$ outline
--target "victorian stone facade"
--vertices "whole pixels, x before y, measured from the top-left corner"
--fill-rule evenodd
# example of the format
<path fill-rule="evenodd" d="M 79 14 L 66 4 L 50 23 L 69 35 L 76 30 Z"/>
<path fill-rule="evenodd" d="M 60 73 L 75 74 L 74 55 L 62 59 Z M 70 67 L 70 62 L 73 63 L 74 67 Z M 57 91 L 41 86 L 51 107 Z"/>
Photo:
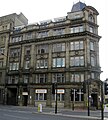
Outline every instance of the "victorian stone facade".
<path fill-rule="evenodd" d="M 71 11 L 67 13 L 67 16 L 58 18 L 51 20 L 42 21 L 38 23 L 30 24 L 26 24 L 27 20 L 25 18 L 22 25 L 13 26 L 7 33 L 6 31 L 7 38 L 7 42 L 4 44 L 6 48 L 4 54 L 2 55 L 0 60 L 5 59 L 4 63 L 7 67 L 1 69 L 1 82 L 3 79 L 4 83 L 0 85 L 3 87 L 4 100 L 6 104 L 21 105 L 26 105 L 37 106 L 40 102 L 44 106 L 54 107 L 55 101 L 55 95 L 52 94 L 52 83 L 57 83 L 57 99 L 58 107 L 72 108 L 73 104 L 75 108 L 82 107 L 87 107 L 88 101 L 88 97 L 90 106 L 98 108 L 100 105 L 100 98 L 101 94 L 100 83 L 99 84 L 101 70 L 99 62 L 99 41 L 101 37 L 98 34 L 98 28 L 97 21 L 98 11 L 94 8 L 90 6 L 85 6 L 87 5 L 83 3 L 79 2 L 74 4 Z M 84 92 L 83 83 L 87 84 L 86 85 L 86 92 Z M 89 98 L 88 96 L 89 91 Z"/>

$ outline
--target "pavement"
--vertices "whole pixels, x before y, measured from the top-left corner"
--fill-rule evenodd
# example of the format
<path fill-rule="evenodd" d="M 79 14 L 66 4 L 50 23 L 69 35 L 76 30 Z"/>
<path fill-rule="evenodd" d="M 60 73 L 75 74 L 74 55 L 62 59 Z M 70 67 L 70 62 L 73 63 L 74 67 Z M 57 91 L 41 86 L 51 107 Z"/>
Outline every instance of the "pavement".
<path fill-rule="evenodd" d="M 58 108 L 57 113 L 56 115 L 55 112 L 55 108 L 42 107 L 42 108 L 40 111 L 38 107 L 27 107 L 29 106 L 25 107 L 26 110 L 27 108 L 31 111 L 33 112 L 31 113 L 42 114 L 54 115 L 65 116 L 75 118 L 81 118 L 91 120 L 89 119 L 94 120 L 102 120 L 101 117 L 101 111 L 100 110 L 96 110 L 94 111 L 90 110 L 90 116 L 88 116 L 88 111 L 87 110 L 79 109 L 74 110 L 74 111 L 71 109 Z M 105 107 L 104 112 L 104 120 L 108 120 L 108 107 Z M 24 109 L 24 106 L 16 106 L 23 109 Z"/>
<path fill-rule="evenodd" d="M 22 111 L 23 112 L 27 112 L 25 111 L 35 114 L 46 114 L 54 116 L 54 115 L 59 116 L 65 116 L 75 118 L 80 118 L 88 120 L 102 120 L 101 117 L 101 111 L 99 110 L 94 110 L 96 111 L 90 110 L 90 116 L 88 116 L 88 111 L 83 109 L 74 109 L 76 110 L 61 108 L 57 108 L 57 114 L 55 114 L 55 108 L 42 107 L 42 109 L 41 111 L 38 107 L 24 106 L 9 106 L 11 107 L 5 106 L 6 107 L 5 109 L 7 109 L 7 108 L 12 110 Z M 104 111 L 104 120 L 108 120 L 108 107 L 105 106 Z"/>

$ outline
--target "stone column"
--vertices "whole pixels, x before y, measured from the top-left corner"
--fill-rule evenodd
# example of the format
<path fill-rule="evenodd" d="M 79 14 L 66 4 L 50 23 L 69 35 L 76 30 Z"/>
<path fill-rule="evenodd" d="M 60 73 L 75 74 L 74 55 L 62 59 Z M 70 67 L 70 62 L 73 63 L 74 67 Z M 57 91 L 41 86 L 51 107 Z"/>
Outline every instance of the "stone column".
<path fill-rule="evenodd" d="M 35 97 L 35 92 L 33 88 L 29 88 L 28 103 L 28 105 L 33 106 L 34 105 Z"/>
<path fill-rule="evenodd" d="M 67 41 L 66 46 L 66 61 L 65 59 L 66 63 L 66 68 L 68 71 L 69 67 L 69 47 L 70 49 L 69 44 Z M 66 72 L 66 82 L 69 82 L 70 81 L 69 76 L 69 72 Z"/>
<path fill-rule="evenodd" d="M 22 93 L 22 88 L 23 87 L 19 86 L 18 93 L 18 105 L 21 106 L 23 105 L 23 101 L 22 96 L 23 98 Z"/>
<path fill-rule="evenodd" d="M 50 88 L 48 88 L 47 91 L 47 97 L 46 106 L 48 107 L 52 107 L 52 93 Z"/>
<path fill-rule="evenodd" d="M 65 90 L 65 96 L 64 107 L 66 108 L 70 108 L 71 104 L 70 106 L 71 103 L 70 102 L 70 90 L 71 89 L 67 88 Z"/>

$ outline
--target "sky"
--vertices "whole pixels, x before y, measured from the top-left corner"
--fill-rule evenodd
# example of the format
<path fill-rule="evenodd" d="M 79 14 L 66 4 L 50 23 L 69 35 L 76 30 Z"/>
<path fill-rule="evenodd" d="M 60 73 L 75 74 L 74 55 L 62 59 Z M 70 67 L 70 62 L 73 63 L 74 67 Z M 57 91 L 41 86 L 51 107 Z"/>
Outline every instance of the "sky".
<path fill-rule="evenodd" d="M 40 21 L 52 19 L 53 20 L 54 18 L 66 16 L 68 11 L 69 12 L 70 12 L 72 8 L 73 4 L 74 4 L 80 0 L 2 0 L 1 0 L 0 5 L 1 3 L 0 10 L 0 16 L 3 16 L 14 13 L 20 14 L 21 11 L 24 14 L 28 20 L 29 23 L 39 22 Z M 107 55 L 108 49 L 108 39 L 107 35 L 108 19 L 108 12 L 107 14 L 108 8 L 108 0 L 81 0 L 79 1 L 83 2 L 87 5 L 94 7 L 99 13 L 98 20 L 99 29 L 98 30 L 99 35 L 102 36 L 102 37 L 99 42 L 100 61 L 100 65 L 102 72 L 100 78 L 103 82 L 107 77 L 108 79 L 108 53 Z"/>

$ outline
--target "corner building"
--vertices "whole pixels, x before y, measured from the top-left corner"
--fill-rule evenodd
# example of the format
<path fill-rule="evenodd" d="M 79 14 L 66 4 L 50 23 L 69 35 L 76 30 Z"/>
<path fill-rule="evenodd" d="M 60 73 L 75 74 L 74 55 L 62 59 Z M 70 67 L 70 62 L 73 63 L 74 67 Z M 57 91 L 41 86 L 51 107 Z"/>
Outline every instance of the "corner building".
<path fill-rule="evenodd" d="M 79 2 L 72 6 L 72 11 L 67 13 L 67 16 L 63 17 L 55 18 L 51 20 L 42 21 L 38 23 L 17 26 L 13 28 L 10 33 L 10 37 L 8 45 L 7 73 L 6 71 L 7 78 L 5 82 L 6 94 L 6 104 L 21 105 L 27 106 L 28 105 L 33 106 L 37 106 L 40 102 L 43 106 L 54 107 L 55 103 L 55 95 L 52 94 L 52 83 L 57 83 L 57 101 L 58 107 L 70 108 L 74 105 L 75 108 L 86 108 L 88 103 L 88 91 L 89 93 L 89 104 L 91 108 L 100 108 L 100 102 L 101 90 L 99 80 L 100 82 L 100 76 L 101 70 L 99 62 L 99 41 L 101 37 L 98 34 L 97 16 L 99 14 L 97 10 L 91 6 L 87 6 L 85 3 Z M 86 84 L 85 88 L 87 92 L 84 92 L 83 85 L 84 81 Z M 70 96 L 71 90 L 72 92 Z"/>

